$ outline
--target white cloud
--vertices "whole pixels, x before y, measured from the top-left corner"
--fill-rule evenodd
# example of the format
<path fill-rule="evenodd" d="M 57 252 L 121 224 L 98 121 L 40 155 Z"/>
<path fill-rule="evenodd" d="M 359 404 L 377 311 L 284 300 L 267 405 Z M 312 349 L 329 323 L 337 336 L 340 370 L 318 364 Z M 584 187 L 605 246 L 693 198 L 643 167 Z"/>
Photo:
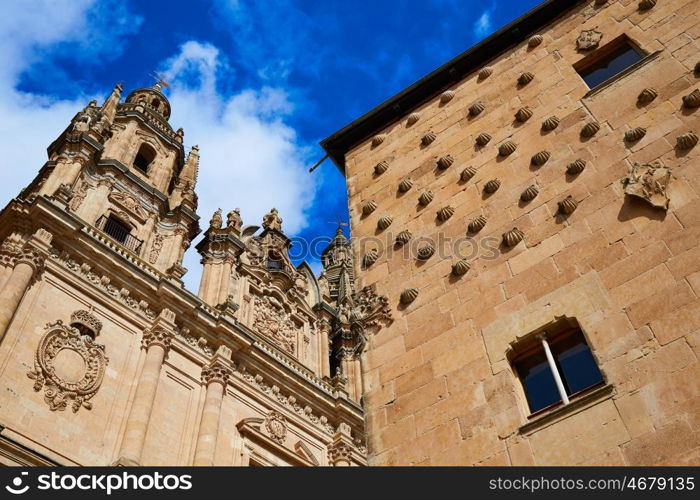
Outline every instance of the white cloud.
<path fill-rule="evenodd" d="M 491 17 L 491 13 L 488 9 L 481 14 L 481 15 L 474 24 L 473 30 L 475 35 L 480 38 L 490 34 L 492 27 Z"/>
<path fill-rule="evenodd" d="M 284 231 L 291 235 L 302 229 L 307 223 L 304 211 L 312 201 L 314 193 L 313 176 L 308 175 L 305 161 L 306 151 L 298 142 L 295 132 L 283 120 L 293 108 L 284 91 L 276 88 L 248 89 L 226 98 L 217 92 L 217 77 L 231 72 L 227 62 L 218 49 L 210 44 L 190 41 L 181 46 L 179 53 L 166 61 L 162 69 L 171 83 L 169 98 L 173 111 L 170 121 L 174 127 L 181 126 L 185 129 L 186 144 L 199 144 L 201 159 L 197 190 L 199 197 L 199 212 L 204 230 L 212 213 L 219 207 L 225 212 L 240 206 L 244 224 L 260 224 L 264 214 L 275 206 L 284 220 Z M 192 249 L 186 256 L 185 265 L 190 271 L 186 277 L 187 288 L 196 289 L 200 273 L 199 256 Z"/>

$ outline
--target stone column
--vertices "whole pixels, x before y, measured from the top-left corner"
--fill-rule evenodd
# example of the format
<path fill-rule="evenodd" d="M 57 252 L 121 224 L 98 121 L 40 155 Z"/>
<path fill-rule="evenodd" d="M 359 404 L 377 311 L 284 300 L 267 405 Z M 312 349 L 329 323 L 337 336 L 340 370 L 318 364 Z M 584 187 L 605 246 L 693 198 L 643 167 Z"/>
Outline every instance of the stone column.
<path fill-rule="evenodd" d="M 355 387 L 355 391 L 356 401 L 360 403 L 363 393 L 363 384 L 361 363 L 359 354 L 355 353 L 353 357 L 354 379 Z"/>
<path fill-rule="evenodd" d="M 351 429 L 346 423 L 341 423 L 334 437 L 334 441 L 329 448 L 328 452 L 330 465 L 337 467 L 347 467 L 351 465 L 352 449 Z"/>
<path fill-rule="evenodd" d="M 8 277 L 5 284 L 0 292 L 0 341 L 1 343 L 21 301 L 33 278 L 41 273 L 51 240 L 53 236 L 43 229 L 39 229 L 16 256 L 13 268 Z"/>
<path fill-rule="evenodd" d="M 231 350 L 224 346 L 220 346 L 210 364 L 202 368 L 202 381 L 207 387 L 195 452 L 194 466 L 212 466 L 214 462 L 222 402 L 231 371 L 230 364 Z"/>
<path fill-rule="evenodd" d="M 330 377 L 330 365 L 329 342 L 329 337 L 330 325 L 327 320 L 321 319 L 316 322 L 316 326 L 318 333 L 319 353 L 320 377 Z"/>
<path fill-rule="evenodd" d="M 218 289 L 218 295 L 216 305 L 222 304 L 228 299 L 233 261 L 231 258 L 224 258 L 223 262 L 222 267 Z"/>
<path fill-rule="evenodd" d="M 128 417 L 117 465 L 139 465 L 159 381 L 162 366 L 171 344 L 174 333 L 174 313 L 167 309 L 163 309 L 151 328 L 144 331 L 142 341 L 142 349 L 146 349 L 146 358 L 140 375 L 131 409 Z"/>

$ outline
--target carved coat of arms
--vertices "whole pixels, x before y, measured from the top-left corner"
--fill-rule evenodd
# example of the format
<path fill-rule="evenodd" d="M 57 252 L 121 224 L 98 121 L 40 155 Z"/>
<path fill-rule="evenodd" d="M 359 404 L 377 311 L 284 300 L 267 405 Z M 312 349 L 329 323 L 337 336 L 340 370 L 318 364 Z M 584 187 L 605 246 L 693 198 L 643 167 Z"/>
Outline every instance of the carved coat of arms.
<path fill-rule="evenodd" d="M 622 181 L 625 194 L 641 198 L 651 204 L 652 206 L 666 210 L 669 204 L 668 187 L 671 177 L 671 172 L 669 168 L 661 165 L 645 165 L 633 164 L 627 177 Z"/>
<path fill-rule="evenodd" d="M 576 41 L 577 50 L 582 51 L 586 51 L 594 49 L 598 47 L 602 38 L 602 33 L 594 29 L 582 31 Z"/>

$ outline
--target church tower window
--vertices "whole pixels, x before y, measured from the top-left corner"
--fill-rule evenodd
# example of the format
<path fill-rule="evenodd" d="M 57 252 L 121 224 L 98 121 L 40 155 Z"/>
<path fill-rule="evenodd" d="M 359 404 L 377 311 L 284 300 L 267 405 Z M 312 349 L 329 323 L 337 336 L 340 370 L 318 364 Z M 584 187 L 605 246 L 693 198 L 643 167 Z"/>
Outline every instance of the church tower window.
<path fill-rule="evenodd" d="M 155 150 L 147 144 L 142 144 L 139 150 L 134 159 L 133 166 L 138 170 L 144 173 L 144 174 L 148 174 L 149 168 L 151 164 L 155 158 L 156 154 Z"/>

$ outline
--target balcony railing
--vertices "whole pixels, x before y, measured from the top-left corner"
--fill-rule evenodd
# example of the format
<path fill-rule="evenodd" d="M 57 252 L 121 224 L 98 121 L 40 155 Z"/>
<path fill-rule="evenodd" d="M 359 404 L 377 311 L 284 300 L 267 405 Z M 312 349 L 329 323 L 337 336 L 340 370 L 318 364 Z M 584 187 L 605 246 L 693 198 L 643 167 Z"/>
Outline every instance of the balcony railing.
<path fill-rule="evenodd" d="M 143 241 L 130 234 L 129 228 L 113 218 L 105 216 L 101 216 L 95 224 L 96 228 L 102 231 L 114 240 L 134 253 L 139 254 Z"/>

